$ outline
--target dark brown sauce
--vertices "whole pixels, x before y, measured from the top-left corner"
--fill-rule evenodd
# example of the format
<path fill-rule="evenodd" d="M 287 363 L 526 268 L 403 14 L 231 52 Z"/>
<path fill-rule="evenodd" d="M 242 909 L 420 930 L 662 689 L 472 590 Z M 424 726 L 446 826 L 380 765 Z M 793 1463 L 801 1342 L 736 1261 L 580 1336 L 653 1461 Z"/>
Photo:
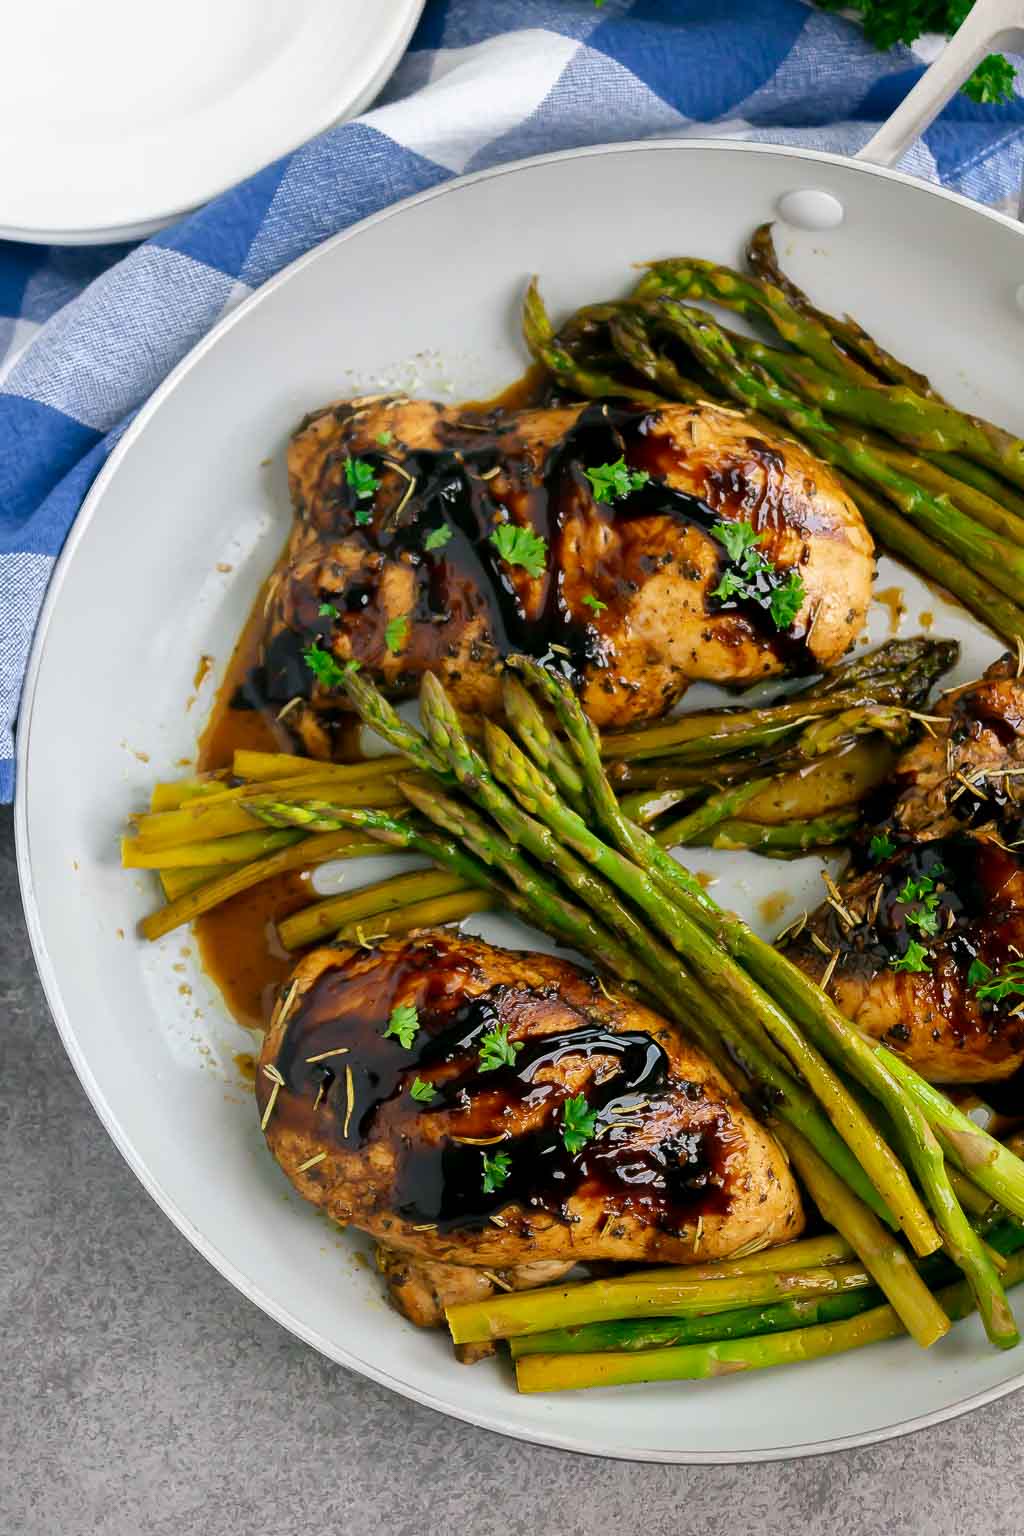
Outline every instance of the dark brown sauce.
<path fill-rule="evenodd" d="M 241 687 L 237 702 L 268 708 L 311 697 L 314 681 L 303 655 L 313 642 L 328 650 L 341 627 L 351 653 L 373 665 L 384 658 L 385 618 L 373 579 L 348 576 L 329 554 L 331 539 L 366 543 L 362 565 L 369 572 L 380 555 L 415 572 L 414 622 L 406 641 L 407 672 L 392 680 L 394 692 L 413 691 L 421 673 L 458 654 L 457 639 L 468 627 L 481 636 L 476 664 L 500 665 L 500 658 L 517 649 L 554 664 L 578 686 L 588 669 L 609 670 L 616 664 L 610 637 L 621 625 L 640 582 L 676 555 L 645 553 L 652 541 L 646 530 L 630 541 L 624 529 L 640 520 L 671 521 L 709 531 L 729 516 L 747 518 L 758 532 L 780 529 L 785 518 L 782 460 L 773 448 L 751 436 L 744 450 L 766 473 L 761 489 L 736 465 L 726 473 L 708 472 L 706 500 L 666 484 L 678 457 L 669 437 L 653 431 L 659 414 L 641 406 L 604 402 L 588 405 L 539 467 L 517 432 L 517 420 L 500 409 L 473 422 L 468 414 L 438 426 L 441 448 L 406 450 L 393 460 L 388 450 L 365 448 L 358 457 L 372 468 L 379 481 L 373 524 L 357 525 L 358 495 L 348 483 L 337 452 L 326 454 L 313 505 L 298 510 L 324 541 L 319 581 L 290 582 L 286 625 L 279 625 Z M 773 593 L 789 573 L 768 569 L 755 576 L 746 595 L 707 600 L 709 615 L 729 615 L 737 641 L 753 638 L 792 672 L 814 669 L 803 625 L 780 632 L 769 613 Z M 548 551 L 543 574 L 534 578 L 503 560 L 490 539 L 496 528 L 508 521 L 544 539 Z M 584 470 L 622 459 L 651 478 L 611 505 L 595 502 Z M 719 574 L 727 568 L 726 551 L 713 543 Z M 427 550 L 429 536 L 444 531 L 448 542 Z M 584 596 L 604 605 L 604 613 L 590 614 Z M 617 539 L 601 538 L 601 527 L 616 529 Z M 338 609 L 337 617 L 320 611 L 326 602 Z"/>
<path fill-rule="evenodd" d="M 275 923 L 315 898 L 307 876 L 287 872 L 267 880 L 196 919 L 194 929 L 202 966 L 218 987 L 230 1013 L 244 1028 L 265 1030 L 279 988 L 294 966 L 295 957 L 284 952 L 276 936 Z M 197 768 L 202 772 L 231 766 L 235 750 L 294 751 L 294 743 L 268 710 L 237 709 L 231 706 L 239 686 L 256 663 L 264 630 L 265 588 L 260 590 L 233 654 L 199 742 Z"/>
<path fill-rule="evenodd" d="M 553 397 L 551 378 L 543 364 L 537 363 L 532 365 L 506 388 L 490 398 L 463 402 L 462 409 L 472 416 L 489 415 L 499 412 L 510 412 L 543 407 L 550 403 Z"/>
<path fill-rule="evenodd" d="M 1008 1053 L 1024 1049 L 1024 1019 L 1010 1016 L 1016 999 L 1001 1007 L 978 1003 L 966 981 L 972 961 L 979 958 L 996 973 L 1009 961 L 1020 958 L 1024 934 L 1024 910 L 1013 902 L 1011 884 L 1020 880 L 1020 865 L 1015 855 L 993 842 L 959 832 L 940 839 L 906 844 L 879 868 L 882 891 L 875 916 L 848 928 L 830 908 L 822 937 L 829 950 L 839 950 L 841 973 L 869 980 L 907 953 L 910 943 L 923 937 L 906 915 L 919 908 L 919 902 L 899 900 L 908 879 L 932 878 L 937 896 L 938 936 L 929 941 L 931 990 L 936 1005 L 960 1042 L 981 1035 L 997 1038 Z"/>
<path fill-rule="evenodd" d="M 667 1053 L 648 1032 L 611 1032 L 557 994 L 502 984 L 474 997 L 459 983 L 472 973 L 473 959 L 454 946 L 425 939 L 396 955 L 374 952 L 322 973 L 290 1017 L 276 1064 L 285 1081 L 276 1113 L 307 1129 L 318 1097 L 317 1135 L 329 1125 L 334 1141 L 353 1150 L 381 1138 L 399 1151 L 389 1203 L 403 1220 L 447 1230 L 479 1227 L 510 1203 L 563 1218 L 567 1201 L 584 1187 L 611 1211 L 637 1213 L 668 1231 L 682 1232 L 699 1213 L 727 1209 L 731 1142 L 725 1110 L 706 1101 L 701 1086 L 671 1078 Z M 566 1150 L 562 1134 L 562 1105 L 572 1090 L 550 1071 L 570 1057 L 583 1064 L 588 1109 L 596 1111 L 596 1135 L 574 1156 Z M 482 1073 L 479 1064 L 480 1037 L 504 1021 L 514 1042 L 518 1031 L 527 1034 L 513 1064 Z M 383 1032 L 396 1002 L 415 1004 L 419 1028 L 409 1050 Z M 508 1180 L 492 1193 L 483 1189 L 483 1157 L 500 1153 L 509 1157 Z M 551 1034 L 528 1034 L 531 1011 L 549 1012 L 555 1006 L 566 1012 L 567 1027 Z M 416 1076 L 432 1084 L 435 1098 L 422 1104 L 408 1092 Z M 681 1095 L 692 1105 L 684 1133 L 679 1132 Z M 643 1110 L 643 1133 L 636 1137 L 631 1120 Z M 489 1139 L 487 1146 L 465 1144 L 455 1136 Z M 343 1046 L 347 1054 L 309 1061 Z M 352 1074 L 352 1105 L 348 1101 L 346 1071 Z M 649 1132 L 665 1121 L 661 1138 Z"/>
<path fill-rule="evenodd" d="M 277 938 L 275 923 L 316 899 L 307 876 L 291 872 L 272 877 L 228 900 L 196 920 L 195 933 L 202 967 L 217 985 L 232 1016 L 246 1029 L 266 1029 L 279 989 L 296 964 L 296 956 L 285 951 Z"/>

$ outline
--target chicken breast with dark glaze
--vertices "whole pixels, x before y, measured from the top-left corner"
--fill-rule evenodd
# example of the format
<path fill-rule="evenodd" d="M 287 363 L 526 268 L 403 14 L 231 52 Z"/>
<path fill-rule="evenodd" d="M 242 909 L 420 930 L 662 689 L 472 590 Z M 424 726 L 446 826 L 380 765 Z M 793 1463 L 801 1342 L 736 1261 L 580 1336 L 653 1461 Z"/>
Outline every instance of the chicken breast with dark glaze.
<path fill-rule="evenodd" d="M 736 413 L 709 407 L 578 406 L 476 415 L 426 402 L 385 400 L 341 402 L 309 417 L 290 442 L 289 473 L 296 520 L 286 553 L 271 582 L 263 678 L 267 698 L 278 707 L 308 700 L 292 719 L 345 706 L 327 665 L 316 682 L 304 655 L 312 645 L 339 664 L 354 658 L 393 696 L 415 692 L 424 671 L 436 672 L 461 710 L 489 712 L 499 708 L 501 659 L 512 650 L 550 658 L 571 678 L 599 726 L 624 725 L 663 714 L 698 678 L 740 687 L 774 675 L 825 669 L 843 654 L 861 631 L 871 593 L 874 546 L 857 510 L 826 468 L 793 442 L 765 439 Z M 756 556 L 743 579 L 743 548 L 729 549 L 712 528 L 740 521 L 754 530 Z M 586 473 L 621 462 L 619 473 L 595 482 Z M 515 549 L 493 538 L 502 529 L 521 540 Z"/>
<path fill-rule="evenodd" d="M 1024 1064 L 1024 873 L 1021 856 L 1024 755 L 1024 683 L 1017 675 L 1017 661 L 1005 659 L 991 667 L 982 679 L 944 696 L 928 733 L 898 760 L 890 809 L 861 849 L 852 873 L 788 946 L 787 953 L 818 980 L 833 961 L 829 991 L 841 1009 L 864 1032 L 905 1056 L 925 1077 L 937 1083 L 978 1083 L 1008 1077 Z M 1020 965 L 1020 986 L 999 987 Z"/>
<path fill-rule="evenodd" d="M 625 994 L 555 957 L 509 952 L 453 931 L 431 930 L 368 947 L 318 949 L 300 962 L 264 1044 L 256 1094 L 262 1116 L 275 1095 L 265 1132 L 270 1149 L 298 1190 L 340 1224 L 363 1228 L 395 1251 L 436 1264 L 507 1270 L 543 1261 L 617 1260 L 684 1263 L 717 1259 L 792 1239 L 804 1226 L 799 1195 L 780 1147 L 742 1106 L 708 1061 L 667 1022 Z"/>

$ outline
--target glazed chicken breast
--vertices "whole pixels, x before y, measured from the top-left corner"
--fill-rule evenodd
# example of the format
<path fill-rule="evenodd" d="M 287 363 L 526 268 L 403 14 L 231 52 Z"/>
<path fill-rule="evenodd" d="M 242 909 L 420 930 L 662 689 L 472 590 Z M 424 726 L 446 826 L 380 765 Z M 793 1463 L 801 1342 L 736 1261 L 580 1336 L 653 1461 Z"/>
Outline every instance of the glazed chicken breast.
<path fill-rule="evenodd" d="M 822 670 L 838 659 L 861 632 L 871 593 L 874 547 L 859 513 L 825 466 L 793 442 L 766 439 L 734 412 L 678 405 L 655 409 L 604 404 L 481 414 L 420 401 L 379 399 L 337 403 L 307 418 L 291 441 L 287 463 L 296 520 L 283 560 L 271 580 L 260 690 L 277 709 L 290 705 L 289 723 L 316 754 L 326 753 L 329 714 L 345 704 L 329 665 L 311 671 L 306 655 L 311 645 L 339 665 L 353 658 L 392 696 L 414 693 L 424 671 L 436 672 L 461 710 L 487 713 L 499 708 L 503 656 L 519 650 L 554 662 L 573 680 L 594 723 L 607 728 L 661 715 L 699 678 L 737 687 L 783 673 Z M 731 522 L 750 526 L 754 552 L 711 531 Z"/>
<path fill-rule="evenodd" d="M 905 1056 L 923 1076 L 937 1083 L 979 1083 L 1008 1077 L 1024 1064 L 1024 965 L 1018 989 L 993 986 L 1024 959 L 1024 873 L 1020 855 L 1024 826 L 1024 688 L 1015 659 L 1003 658 L 979 680 L 944 696 L 935 712 L 942 721 L 900 757 L 893 782 L 891 807 L 864 845 L 849 877 L 789 944 L 787 953 L 818 981 L 835 958 L 828 989 L 841 1009 L 862 1031 Z"/>
<path fill-rule="evenodd" d="M 711 1260 L 793 1239 L 804 1227 L 800 1197 L 780 1147 L 745 1109 L 710 1063 L 667 1022 L 625 993 L 557 958 L 503 950 L 455 932 L 429 929 L 409 938 L 380 941 L 371 948 L 323 948 L 298 964 L 265 1041 L 256 1091 L 261 1117 L 275 1095 L 265 1132 L 269 1148 L 297 1189 L 342 1226 L 355 1225 L 387 1245 L 394 1289 L 405 1286 L 417 1321 L 436 1322 L 443 1302 L 481 1294 L 491 1279 L 465 1269 L 497 1271 L 509 1285 L 536 1283 L 586 1259 L 688 1263 Z"/>

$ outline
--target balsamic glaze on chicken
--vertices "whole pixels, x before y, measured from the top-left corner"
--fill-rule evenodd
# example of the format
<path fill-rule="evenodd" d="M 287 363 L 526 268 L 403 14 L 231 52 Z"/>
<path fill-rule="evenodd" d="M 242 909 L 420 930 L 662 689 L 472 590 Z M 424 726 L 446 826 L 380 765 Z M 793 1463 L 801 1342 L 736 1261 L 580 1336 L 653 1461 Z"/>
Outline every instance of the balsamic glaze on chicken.
<path fill-rule="evenodd" d="M 898 762 L 887 814 L 862 839 L 851 874 L 790 943 L 788 954 L 818 980 L 833 963 L 829 990 L 842 1010 L 864 1032 L 903 1054 L 924 1076 L 937 1083 L 976 1083 L 1006 1078 L 1024 1064 L 1024 872 L 1021 856 L 1024 822 L 1024 687 L 1015 658 L 1006 657 L 989 668 L 982 679 L 945 695 L 935 710 L 940 719 Z M 1019 964 L 1020 986 L 1000 987 Z"/>
<path fill-rule="evenodd" d="M 701 1262 L 789 1240 L 803 1229 L 800 1197 L 780 1147 L 744 1108 L 710 1063 L 667 1022 L 622 991 L 548 955 L 505 951 L 456 932 L 429 929 L 407 939 L 381 940 L 369 948 L 324 948 L 301 960 L 264 1043 L 257 1094 L 261 1115 L 275 1094 L 265 1133 L 271 1150 L 298 1190 L 340 1224 L 361 1228 L 398 1253 L 387 1257 L 393 1293 L 419 1322 L 437 1322 L 443 1301 L 480 1294 L 479 1276 L 464 1275 L 462 1267 L 499 1271 L 511 1286 L 558 1274 L 579 1260 Z"/>
<path fill-rule="evenodd" d="M 623 725 L 665 713 L 696 679 L 743 686 L 770 676 L 825 669 L 845 652 L 863 627 L 873 576 L 873 544 L 859 513 L 827 469 L 792 441 L 769 440 L 733 412 L 707 407 L 597 404 L 484 415 L 422 401 L 378 400 L 342 402 L 309 416 L 291 441 L 288 466 L 296 521 L 285 555 L 271 582 L 264 659 L 256 689 L 277 708 L 290 703 L 289 722 L 316 756 L 328 753 L 331 712 L 345 705 L 336 688 L 315 681 L 303 655 L 313 643 L 339 664 L 353 657 L 393 696 L 414 693 L 424 671 L 436 672 L 461 710 L 491 712 L 499 707 L 501 659 L 513 649 L 544 657 L 570 677 L 598 726 Z M 756 573 L 741 592 L 724 580 L 735 560 L 711 528 L 744 521 L 758 534 Z M 506 525 L 544 540 L 525 565 L 505 558 L 491 537 Z M 598 498 L 586 471 L 623 460 L 623 471 Z M 775 594 L 796 573 L 800 598 L 794 610 Z"/>

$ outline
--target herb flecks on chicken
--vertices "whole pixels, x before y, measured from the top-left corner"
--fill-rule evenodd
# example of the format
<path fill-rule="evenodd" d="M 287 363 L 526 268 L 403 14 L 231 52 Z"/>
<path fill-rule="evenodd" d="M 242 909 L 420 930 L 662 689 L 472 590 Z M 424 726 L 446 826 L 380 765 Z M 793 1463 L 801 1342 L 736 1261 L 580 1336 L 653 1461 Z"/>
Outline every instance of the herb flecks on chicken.
<path fill-rule="evenodd" d="M 830 970 L 829 989 L 839 1006 L 866 1035 L 882 1040 L 933 1082 L 978 1082 L 1006 1078 L 1024 1064 L 1024 987 L 1015 984 L 1024 972 L 1024 686 L 1014 657 L 990 666 L 984 677 L 943 697 L 928 732 L 899 759 L 893 781 L 893 801 L 882 825 L 865 838 L 862 863 L 811 919 L 786 952 L 817 979 Z"/>
<path fill-rule="evenodd" d="M 705 406 L 597 404 L 475 416 L 426 402 L 381 400 L 333 405 L 305 421 L 289 447 L 289 474 L 296 521 L 286 554 L 271 583 L 264 661 L 253 689 L 277 710 L 292 704 L 286 721 L 315 755 L 326 755 L 329 720 L 348 705 L 336 671 L 353 658 L 393 697 L 415 692 L 424 673 L 438 675 L 460 709 L 492 713 L 500 708 L 502 659 L 513 650 L 548 659 L 570 678 L 598 725 L 623 725 L 664 714 L 696 679 L 743 686 L 771 676 L 820 670 L 838 660 L 861 630 L 870 596 L 873 546 L 859 513 L 826 469 L 793 442 L 768 437 L 737 414 Z"/>
<path fill-rule="evenodd" d="M 319 949 L 298 964 L 288 1002 L 267 1036 L 261 1062 L 283 1078 L 265 1129 L 270 1148 L 300 1192 L 342 1225 L 352 1224 L 416 1261 L 507 1270 L 526 1264 L 607 1259 L 679 1263 L 702 1262 L 798 1236 L 804 1222 L 796 1187 L 777 1142 L 752 1117 L 706 1058 L 666 1021 L 619 989 L 603 986 L 568 963 L 545 955 L 506 952 L 464 935 L 437 930 L 360 949 Z M 411 1045 L 384 1030 L 402 1010 L 418 1019 Z M 332 1050 L 345 1045 L 354 1101 Z M 264 1113 L 272 1081 L 259 1074 L 258 1100 Z M 432 1085 L 430 1100 L 409 1091 L 416 1082 Z"/>

